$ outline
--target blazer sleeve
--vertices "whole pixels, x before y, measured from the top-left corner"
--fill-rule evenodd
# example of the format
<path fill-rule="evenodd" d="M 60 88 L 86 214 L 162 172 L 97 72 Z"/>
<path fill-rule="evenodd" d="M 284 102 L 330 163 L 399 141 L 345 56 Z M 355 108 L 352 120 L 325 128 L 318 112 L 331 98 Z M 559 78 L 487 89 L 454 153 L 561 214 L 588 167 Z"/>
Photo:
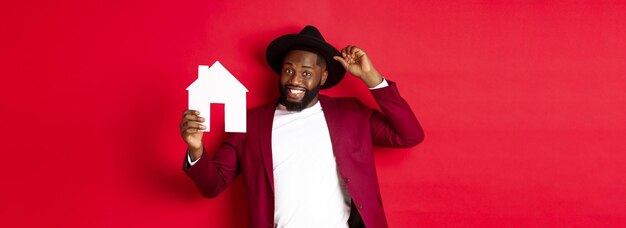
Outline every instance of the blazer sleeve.
<path fill-rule="evenodd" d="M 191 178 L 198 189 L 204 197 L 211 198 L 215 197 L 225 190 L 228 185 L 239 175 L 240 171 L 236 153 L 238 147 L 241 134 L 237 133 L 227 133 L 223 142 L 219 149 L 211 156 L 207 155 L 206 151 L 203 147 L 204 151 L 200 158 L 193 166 L 189 166 L 186 156 L 185 154 L 183 169 L 187 175 Z"/>
<path fill-rule="evenodd" d="M 401 97 L 394 82 L 388 80 L 389 86 L 380 89 L 370 90 L 382 112 L 373 109 L 370 115 L 370 127 L 373 143 L 378 146 L 405 148 L 415 146 L 424 140 L 424 133 L 421 126 L 407 102 Z"/>

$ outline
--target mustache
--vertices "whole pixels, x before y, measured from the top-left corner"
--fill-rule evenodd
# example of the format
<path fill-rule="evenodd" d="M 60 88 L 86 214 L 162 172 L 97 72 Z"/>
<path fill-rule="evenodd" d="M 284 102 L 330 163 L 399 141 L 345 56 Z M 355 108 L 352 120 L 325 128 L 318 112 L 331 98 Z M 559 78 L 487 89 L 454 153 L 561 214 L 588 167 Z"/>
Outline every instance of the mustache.
<path fill-rule="evenodd" d="M 293 85 L 289 84 L 291 85 L 285 85 L 282 87 L 287 88 L 298 88 L 302 89 L 306 91 L 308 91 L 308 89 L 303 86 Z"/>

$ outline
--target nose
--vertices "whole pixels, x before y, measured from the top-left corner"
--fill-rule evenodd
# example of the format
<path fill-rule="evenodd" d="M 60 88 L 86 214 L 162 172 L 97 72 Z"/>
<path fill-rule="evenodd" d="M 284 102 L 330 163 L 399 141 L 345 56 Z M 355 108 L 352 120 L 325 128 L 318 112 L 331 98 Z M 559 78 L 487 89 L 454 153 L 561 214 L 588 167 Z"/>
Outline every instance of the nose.
<path fill-rule="evenodd" d="M 293 75 L 289 78 L 289 81 L 288 79 L 289 84 L 296 85 L 301 85 L 302 83 L 302 79 L 303 79 L 301 75 L 297 73 Z"/>

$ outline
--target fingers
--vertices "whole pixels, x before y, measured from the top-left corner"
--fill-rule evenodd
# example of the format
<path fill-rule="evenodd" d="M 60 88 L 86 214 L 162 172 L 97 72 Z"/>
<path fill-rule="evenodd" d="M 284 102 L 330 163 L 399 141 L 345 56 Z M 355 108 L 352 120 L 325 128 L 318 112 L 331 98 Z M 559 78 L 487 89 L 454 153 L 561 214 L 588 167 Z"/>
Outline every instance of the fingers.
<path fill-rule="evenodd" d="M 183 112 L 183 116 L 187 115 L 188 114 L 192 114 L 199 115 L 200 113 L 200 112 L 196 110 L 192 110 L 191 109 L 187 110 L 184 110 Z"/>
<path fill-rule="evenodd" d="M 361 49 L 356 47 L 354 47 L 350 50 L 351 55 L 356 59 L 360 59 L 364 54 L 365 56 L 365 52 Z"/>
<path fill-rule="evenodd" d="M 344 47 L 341 52 L 344 59 L 345 59 L 347 63 L 351 63 L 352 61 L 351 51 L 353 46 L 349 45 L 345 47 Z"/>
<path fill-rule="evenodd" d="M 204 118 L 200 117 L 200 112 L 196 110 L 186 110 L 183 112 L 183 116 L 182 121 L 189 120 L 203 122 L 205 121 Z"/>
<path fill-rule="evenodd" d="M 345 68 L 347 68 L 349 64 L 347 62 L 345 59 L 339 56 L 335 56 L 332 58 L 336 60 Z"/>
<path fill-rule="evenodd" d="M 207 129 L 206 126 L 196 122 L 186 122 L 185 124 L 181 125 L 180 131 L 183 136 L 185 136 L 185 133 L 194 133 L 202 131 L 204 131 Z"/>
<path fill-rule="evenodd" d="M 190 134 L 201 132 L 206 130 L 207 129 L 206 126 L 202 125 L 198 123 L 191 122 L 187 122 L 187 124 L 182 125 L 180 131 L 181 135 L 185 138 Z"/>
<path fill-rule="evenodd" d="M 188 133 L 194 133 L 202 130 L 206 130 L 206 126 L 202 125 L 202 124 L 205 120 L 205 118 L 198 116 L 199 112 L 195 110 L 186 110 L 183 112 L 183 116 L 180 124 L 180 128 L 181 134 Z"/>
<path fill-rule="evenodd" d="M 352 45 L 349 45 L 344 48 L 341 51 L 342 56 L 347 64 L 348 65 L 352 64 L 353 63 L 358 63 L 361 61 L 361 57 L 365 56 L 366 54 L 363 50 L 357 47 Z"/>
<path fill-rule="evenodd" d="M 201 131 L 199 129 L 191 128 L 186 128 L 188 129 L 184 129 L 182 132 L 183 135 L 187 134 L 191 134 L 196 133 Z"/>
<path fill-rule="evenodd" d="M 182 127 L 182 128 L 187 129 L 194 129 L 205 130 L 206 128 L 207 127 L 203 125 L 199 122 L 191 121 L 187 121 Z"/>
<path fill-rule="evenodd" d="M 183 121 L 193 121 L 204 122 L 205 120 L 204 118 L 194 114 L 187 114 L 183 116 Z"/>

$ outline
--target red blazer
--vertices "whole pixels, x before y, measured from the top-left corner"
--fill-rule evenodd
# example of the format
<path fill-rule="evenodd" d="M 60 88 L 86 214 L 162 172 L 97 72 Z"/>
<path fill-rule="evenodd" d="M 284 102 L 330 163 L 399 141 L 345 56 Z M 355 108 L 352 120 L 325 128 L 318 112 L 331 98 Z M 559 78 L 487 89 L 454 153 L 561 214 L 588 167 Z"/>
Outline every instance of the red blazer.
<path fill-rule="evenodd" d="M 415 146 L 423 140 L 423 131 L 414 114 L 405 100 L 401 98 L 394 83 L 388 80 L 390 86 L 371 91 L 382 112 L 365 107 L 356 98 L 332 98 L 319 94 L 319 100 L 321 104 L 329 130 L 337 165 L 341 178 L 344 182 L 356 208 L 366 226 L 370 228 L 388 227 L 382 204 L 373 153 L 373 145 L 389 147 L 408 147 Z M 247 133 L 228 133 L 221 147 L 210 158 L 204 153 L 199 161 L 193 166 L 185 165 L 184 170 L 193 181 L 204 197 L 214 198 L 220 193 L 240 174 L 244 175 L 250 206 L 249 216 L 251 227 L 274 227 L 274 193 L 271 136 L 273 117 L 277 104 L 274 103 L 247 110 Z"/>

